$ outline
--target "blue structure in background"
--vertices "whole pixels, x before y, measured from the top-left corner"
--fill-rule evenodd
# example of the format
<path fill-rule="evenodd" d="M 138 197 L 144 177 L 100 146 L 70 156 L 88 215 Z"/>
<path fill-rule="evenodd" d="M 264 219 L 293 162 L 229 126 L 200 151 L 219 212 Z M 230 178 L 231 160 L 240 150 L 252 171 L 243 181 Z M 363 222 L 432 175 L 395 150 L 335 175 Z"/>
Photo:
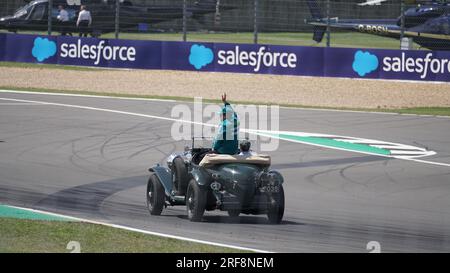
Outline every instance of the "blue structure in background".
<path fill-rule="evenodd" d="M 149 25 L 146 23 L 139 23 L 138 26 L 138 31 L 141 32 L 148 32 L 149 28 Z"/>

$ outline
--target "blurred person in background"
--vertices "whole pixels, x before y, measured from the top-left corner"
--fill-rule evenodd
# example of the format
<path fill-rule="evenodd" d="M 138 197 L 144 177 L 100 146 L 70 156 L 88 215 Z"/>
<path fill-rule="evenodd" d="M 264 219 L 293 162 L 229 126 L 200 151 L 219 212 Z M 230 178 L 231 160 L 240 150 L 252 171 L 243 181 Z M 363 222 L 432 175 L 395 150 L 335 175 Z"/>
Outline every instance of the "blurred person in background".
<path fill-rule="evenodd" d="M 77 24 L 76 23 L 78 30 L 79 28 L 79 36 L 82 37 L 88 37 L 89 29 L 92 23 L 92 18 L 90 13 L 87 9 L 85 5 L 81 5 L 80 10 L 78 17 Z"/>
<path fill-rule="evenodd" d="M 69 23 L 69 15 L 67 11 L 65 9 L 63 5 L 59 5 L 58 7 L 59 13 L 57 17 L 58 22 L 60 27 L 60 31 L 63 36 L 68 34 L 72 37 L 72 33 L 65 32 L 68 27 Z"/>

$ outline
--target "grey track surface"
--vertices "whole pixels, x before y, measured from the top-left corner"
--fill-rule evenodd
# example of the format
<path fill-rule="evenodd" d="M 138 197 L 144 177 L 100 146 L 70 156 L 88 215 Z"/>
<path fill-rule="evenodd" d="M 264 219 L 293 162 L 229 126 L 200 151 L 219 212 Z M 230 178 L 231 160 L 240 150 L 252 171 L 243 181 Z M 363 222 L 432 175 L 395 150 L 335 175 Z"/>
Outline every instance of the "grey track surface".
<path fill-rule="evenodd" d="M 284 222 L 280 225 L 269 225 L 264 216 L 243 216 L 233 222 L 223 213 L 217 211 L 207 212 L 203 223 L 191 223 L 185 217 L 184 207 L 168 207 L 161 216 L 150 216 L 145 205 L 145 187 L 148 177 L 147 169 L 153 164 L 162 163 L 167 155 L 183 148 L 184 142 L 172 141 L 170 130 L 173 122 L 142 117 L 49 105 L 23 104 L 0 100 L 0 202 L 51 211 L 159 232 L 277 252 L 367 252 L 366 245 L 368 241 L 379 241 L 383 252 L 450 252 L 450 167 L 439 166 L 329 149 L 282 141 L 278 150 L 272 154 L 273 167 L 279 169 L 285 177 L 286 207 Z M 427 160 L 450 163 L 450 119 L 418 116 L 321 111 L 294 109 L 281 109 L 281 130 L 334 134 L 383 140 L 426 147 L 438 153 Z M 0 98 L 9 98 L 44 101 L 95 107 L 169 117 L 174 103 L 166 102 L 4 93 L 0 92 Z"/>

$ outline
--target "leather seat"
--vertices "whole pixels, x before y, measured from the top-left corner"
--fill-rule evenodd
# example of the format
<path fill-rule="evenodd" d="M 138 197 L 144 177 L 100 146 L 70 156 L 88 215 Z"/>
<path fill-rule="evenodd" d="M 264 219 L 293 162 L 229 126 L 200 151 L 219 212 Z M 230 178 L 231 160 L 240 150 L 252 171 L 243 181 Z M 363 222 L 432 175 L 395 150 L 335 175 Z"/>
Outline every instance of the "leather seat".
<path fill-rule="evenodd" d="M 232 163 L 237 163 L 252 164 L 259 165 L 270 166 L 271 162 L 271 158 L 267 155 L 252 155 L 250 156 L 236 155 L 214 154 L 206 154 L 199 164 L 199 166 L 206 167 L 214 165 Z"/>

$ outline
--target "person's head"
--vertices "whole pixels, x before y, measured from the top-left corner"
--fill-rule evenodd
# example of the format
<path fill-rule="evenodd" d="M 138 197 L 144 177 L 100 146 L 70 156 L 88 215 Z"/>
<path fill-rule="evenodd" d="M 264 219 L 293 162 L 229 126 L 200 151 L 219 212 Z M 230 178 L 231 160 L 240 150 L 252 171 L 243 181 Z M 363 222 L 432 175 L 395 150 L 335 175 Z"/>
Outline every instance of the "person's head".
<path fill-rule="evenodd" d="M 85 5 L 81 5 L 80 8 L 80 10 L 86 10 L 86 6 Z"/>
<path fill-rule="evenodd" d="M 242 140 L 240 143 L 240 149 L 242 152 L 246 152 L 250 151 L 251 144 L 249 140 L 245 139 L 247 140 Z"/>
<path fill-rule="evenodd" d="M 64 8 L 64 6 L 63 5 L 59 5 L 58 8 L 58 10 L 63 10 Z"/>

